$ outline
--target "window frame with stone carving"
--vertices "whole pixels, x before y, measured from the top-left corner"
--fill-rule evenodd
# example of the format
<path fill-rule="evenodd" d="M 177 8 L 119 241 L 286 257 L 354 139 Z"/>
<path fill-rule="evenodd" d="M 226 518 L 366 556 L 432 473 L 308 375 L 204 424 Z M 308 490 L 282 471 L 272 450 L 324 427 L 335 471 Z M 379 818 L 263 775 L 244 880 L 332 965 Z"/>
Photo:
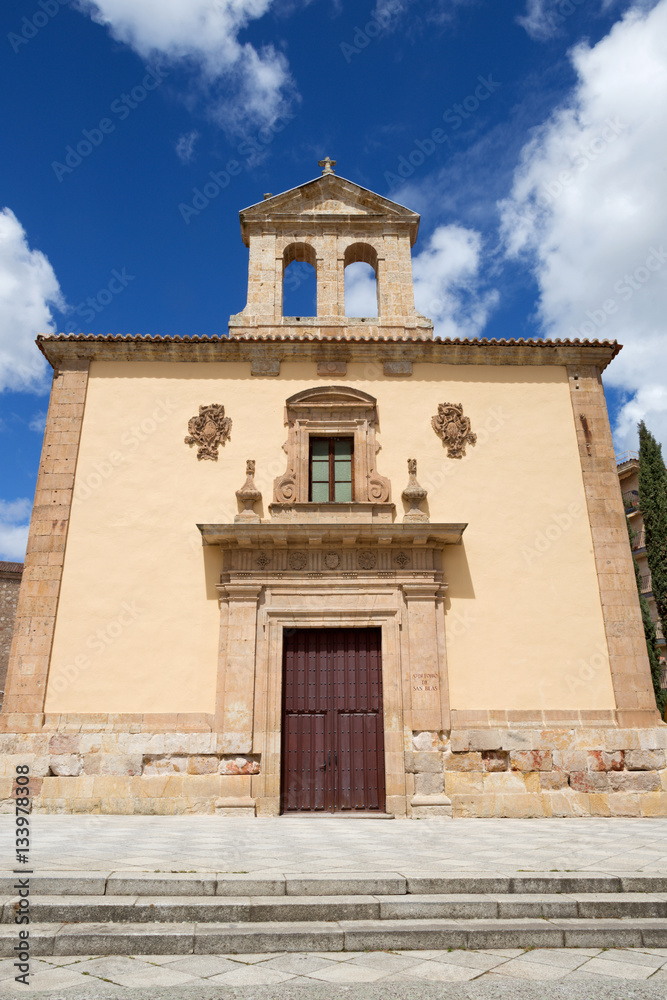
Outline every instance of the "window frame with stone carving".
<path fill-rule="evenodd" d="M 318 434 L 310 434 L 309 439 L 309 503 L 354 503 L 354 437 L 350 435 L 322 436 Z M 318 483 L 323 485 L 325 481 L 320 479 L 317 483 L 314 477 L 315 468 L 314 461 L 314 448 L 315 442 L 327 442 L 326 454 L 327 476 L 326 483 L 328 496 L 326 500 L 320 498 L 314 499 L 315 487 Z M 338 478 L 337 469 L 338 460 L 336 454 L 336 442 L 350 442 L 349 466 L 350 478 L 350 497 L 343 499 L 336 496 L 338 486 L 344 484 L 348 480 Z"/>
<path fill-rule="evenodd" d="M 376 456 L 379 449 L 376 439 L 376 429 L 378 421 L 376 399 L 367 393 L 347 386 L 317 386 L 304 390 L 286 400 L 285 421 L 288 428 L 288 439 L 284 447 L 287 457 L 287 468 L 285 473 L 274 480 L 272 512 L 297 504 L 312 507 L 319 506 L 310 499 L 310 438 L 352 437 L 352 465 L 353 499 L 336 504 L 328 501 L 325 506 L 370 504 L 387 506 L 391 504 L 391 491 L 389 479 L 378 474 L 376 467 Z"/>

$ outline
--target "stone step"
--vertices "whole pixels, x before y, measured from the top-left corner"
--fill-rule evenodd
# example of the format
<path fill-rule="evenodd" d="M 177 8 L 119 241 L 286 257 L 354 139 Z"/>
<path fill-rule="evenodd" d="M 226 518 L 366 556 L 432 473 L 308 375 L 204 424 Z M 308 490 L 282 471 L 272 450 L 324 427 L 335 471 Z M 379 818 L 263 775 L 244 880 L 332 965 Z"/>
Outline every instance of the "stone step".
<path fill-rule="evenodd" d="M 193 923 L 236 922 L 240 923 L 374 921 L 466 920 L 543 919 L 604 919 L 667 918 L 667 893 L 627 893 L 536 894 L 467 894 L 312 896 L 253 897 L 113 896 L 35 896 L 30 903 L 30 920 L 42 923 Z M 0 899 L 2 924 L 13 924 L 19 903 L 19 897 Z"/>
<path fill-rule="evenodd" d="M 662 918 L 604 919 L 553 919 L 505 918 L 492 920 L 476 919 L 351 920 L 331 922 L 201 923 L 192 922 L 170 923 L 32 923 L 30 929 L 32 956 L 200 954 L 213 954 L 318 951 L 415 950 L 584 947 L 589 948 L 667 948 L 667 920 Z M 0 957 L 12 957 L 17 939 L 16 926 L 2 925 L 0 929 Z"/>
<path fill-rule="evenodd" d="M 522 872 L 504 875 L 485 873 L 456 873 L 438 875 L 405 872 L 339 872 L 326 874 L 261 876 L 243 873 L 210 872 L 154 873 L 126 871 L 37 871 L 29 876 L 31 895 L 120 896 L 232 896 L 316 896 L 462 894 L 517 894 L 667 892 L 667 876 L 631 875 L 614 875 L 586 872 Z M 18 875 L 9 871 L 0 871 L 0 896 L 12 896 Z"/>

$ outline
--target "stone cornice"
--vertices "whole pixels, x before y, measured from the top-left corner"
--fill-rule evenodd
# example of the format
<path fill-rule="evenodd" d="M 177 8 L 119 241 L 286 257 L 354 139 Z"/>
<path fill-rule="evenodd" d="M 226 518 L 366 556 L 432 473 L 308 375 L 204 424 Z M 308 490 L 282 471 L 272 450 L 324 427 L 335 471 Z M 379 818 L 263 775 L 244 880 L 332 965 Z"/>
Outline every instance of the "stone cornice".
<path fill-rule="evenodd" d="M 207 362 L 337 360 L 369 362 L 400 361 L 435 363 L 450 365 L 593 365 L 602 372 L 622 348 L 616 341 L 546 340 L 493 340 L 447 339 L 420 340 L 383 337 L 320 337 L 307 335 L 300 337 L 257 337 L 249 336 L 229 338 L 225 336 L 168 338 L 130 335 L 58 335 L 48 336 L 38 335 L 37 342 L 39 348 L 55 369 L 72 360 Z"/>
<path fill-rule="evenodd" d="M 198 524 L 204 545 L 218 545 L 224 548 L 240 548 L 265 547 L 287 548 L 291 544 L 302 548 L 306 542 L 309 548 L 338 544 L 348 548 L 355 546 L 369 546 L 388 547 L 392 545 L 439 548 L 449 544 L 460 544 L 467 523 L 402 523 L 380 524 L 346 523 L 314 524 L 259 523 L 251 524 L 226 523 L 222 524 Z"/>

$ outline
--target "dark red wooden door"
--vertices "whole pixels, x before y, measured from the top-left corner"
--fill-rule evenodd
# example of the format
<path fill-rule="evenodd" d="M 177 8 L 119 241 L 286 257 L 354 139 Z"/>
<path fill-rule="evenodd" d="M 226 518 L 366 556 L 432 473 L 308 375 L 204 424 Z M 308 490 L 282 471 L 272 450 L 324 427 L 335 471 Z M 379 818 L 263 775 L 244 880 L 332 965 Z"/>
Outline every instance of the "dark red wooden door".
<path fill-rule="evenodd" d="M 284 631 L 283 733 L 282 738 L 282 812 L 384 811 L 385 805 L 384 750 L 383 738 L 380 629 L 301 629 Z"/>

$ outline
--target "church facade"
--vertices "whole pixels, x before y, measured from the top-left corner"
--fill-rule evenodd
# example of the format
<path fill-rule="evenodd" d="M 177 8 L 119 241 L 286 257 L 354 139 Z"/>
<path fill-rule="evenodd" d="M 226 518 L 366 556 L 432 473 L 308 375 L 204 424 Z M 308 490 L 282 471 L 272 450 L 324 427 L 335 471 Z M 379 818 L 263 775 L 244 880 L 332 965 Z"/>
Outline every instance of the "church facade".
<path fill-rule="evenodd" d="M 411 258 L 419 216 L 335 174 L 328 159 L 320 177 L 241 211 L 241 234 L 249 250 L 248 305 L 229 320 L 229 337 L 173 338 L 59 335 L 38 338 L 54 378 L 0 728 L 5 800 L 16 762 L 31 763 L 38 811 L 253 814 L 377 813 L 411 817 L 462 816 L 667 815 L 666 729 L 655 706 L 601 376 L 620 348 L 615 342 L 439 340 L 414 304 Z M 316 316 L 284 316 L 283 275 L 294 260 L 313 264 L 317 282 Z M 365 318 L 345 317 L 345 267 L 362 260 L 376 275 L 378 315 Z"/>

